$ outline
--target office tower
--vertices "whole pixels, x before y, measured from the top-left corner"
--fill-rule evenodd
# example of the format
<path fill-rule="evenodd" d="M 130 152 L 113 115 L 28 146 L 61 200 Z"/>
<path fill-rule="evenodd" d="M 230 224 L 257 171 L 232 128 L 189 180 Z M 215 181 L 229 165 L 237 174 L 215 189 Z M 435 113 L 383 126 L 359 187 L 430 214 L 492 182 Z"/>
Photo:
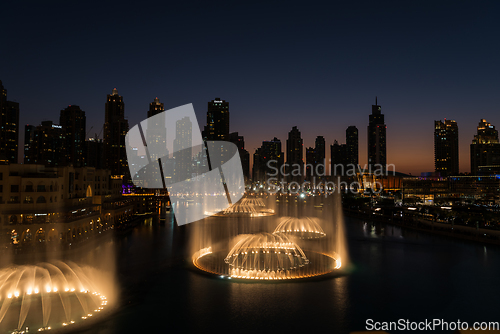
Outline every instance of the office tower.
<path fill-rule="evenodd" d="M 330 146 L 331 160 L 331 175 L 340 176 L 345 175 L 348 167 L 349 161 L 349 153 L 347 144 L 339 144 L 337 140 L 335 140 L 333 145 Z"/>
<path fill-rule="evenodd" d="M 104 144 L 104 150 L 105 164 L 106 168 L 111 170 L 111 175 L 123 175 L 125 179 L 129 178 L 128 173 L 129 175 L 125 145 L 125 136 L 129 129 L 128 122 L 124 116 L 124 104 L 122 96 L 118 95 L 116 87 L 111 94 L 107 95 L 107 101 L 105 105 Z"/>
<path fill-rule="evenodd" d="M 252 175 L 253 173 L 253 181 L 266 181 L 270 178 L 274 178 L 278 181 L 282 181 L 282 176 L 280 172 L 276 175 L 276 169 L 280 170 L 284 162 L 284 154 L 282 151 L 281 141 L 275 137 L 271 140 L 262 142 L 262 146 L 255 151 L 254 156 L 254 161 Z"/>
<path fill-rule="evenodd" d="M 158 160 L 163 164 L 167 162 L 170 159 L 167 147 L 167 134 L 165 118 L 165 114 L 161 114 L 165 111 L 164 104 L 159 101 L 158 96 L 150 103 L 147 115 L 147 129 L 142 129 L 145 133 L 147 144 L 148 142 L 148 152 L 152 161 Z M 148 164 L 146 168 L 146 173 L 148 173 L 148 179 L 155 180 L 161 179 L 160 164 L 154 163 L 156 164 Z M 170 175 L 170 171 L 164 171 Z"/>
<path fill-rule="evenodd" d="M 325 175 L 325 141 L 323 136 L 318 136 L 315 141 L 315 147 L 313 148 L 311 147 L 306 149 L 306 178 L 312 182 L 314 176 L 317 179 Z"/>
<path fill-rule="evenodd" d="M 372 113 L 369 117 L 368 134 L 368 163 L 371 169 L 374 170 L 381 168 L 385 170 L 387 162 L 386 149 L 386 126 L 384 122 L 384 116 L 381 112 L 381 107 L 377 103 L 377 97 L 376 99 L 376 104 L 372 106 Z"/>
<path fill-rule="evenodd" d="M 316 157 L 316 153 L 314 148 L 312 147 L 308 147 L 310 148 L 306 148 L 306 166 L 305 170 L 306 174 L 305 177 L 308 181 L 312 180 L 314 176 L 316 176 L 315 168 L 316 164 L 315 165 Z"/>
<path fill-rule="evenodd" d="M 228 140 L 229 134 L 229 103 L 219 98 L 216 98 L 208 103 L 207 120 L 207 124 L 203 132 L 203 136 L 205 140 Z"/>
<path fill-rule="evenodd" d="M 93 167 L 99 169 L 104 169 L 104 158 L 103 153 L 104 149 L 103 140 L 97 138 L 97 136 L 93 138 L 89 138 L 86 142 L 86 158 L 85 162 L 87 167 Z"/>
<path fill-rule="evenodd" d="M 249 163 L 250 165 L 249 153 L 246 149 L 245 151 L 244 137 L 238 135 L 238 132 L 234 132 L 229 134 L 229 141 L 235 144 L 238 148 L 239 153 L 242 165 L 242 168 L 245 179 L 250 177 L 249 172 Z"/>
<path fill-rule="evenodd" d="M 29 164 L 36 163 L 36 151 L 34 147 L 36 126 L 32 125 L 25 125 L 25 129 L 24 150 L 24 164 Z"/>
<path fill-rule="evenodd" d="M 65 153 L 65 164 L 75 167 L 85 167 L 86 149 L 86 145 L 85 141 L 86 133 L 86 119 L 85 112 L 81 110 L 79 106 L 75 105 L 71 105 L 60 112 L 60 124 L 65 133 L 66 141 L 63 148 L 61 148 L 61 153 Z"/>
<path fill-rule="evenodd" d="M 349 126 L 346 130 L 346 141 L 347 159 L 347 163 L 352 165 L 353 166 L 357 166 L 359 162 L 359 158 L 358 149 L 359 146 L 358 141 L 358 130 L 356 126 Z"/>
<path fill-rule="evenodd" d="M 264 175 L 263 174 L 262 170 L 264 165 L 262 159 L 262 148 L 257 148 L 253 155 L 252 179 L 254 182 L 262 180 Z"/>
<path fill-rule="evenodd" d="M 445 118 L 444 122 L 440 121 L 435 121 L 434 136 L 434 149 L 435 171 L 440 173 L 441 176 L 458 175 L 459 171 L 459 157 L 458 134 L 458 128 L 457 123 L 453 120 L 446 120 Z"/>
<path fill-rule="evenodd" d="M 473 175 L 477 175 L 480 167 L 484 167 L 488 166 L 489 168 L 500 165 L 500 144 L 497 131 L 494 126 L 489 123 L 484 119 L 481 119 L 477 128 L 477 135 L 475 135 L 471 145 L 470 146 L 471 172 Z"/>
<path fill-rule="evenodd" d="M 3 86 L 0 80 L 0 162 L 7 163 L 18 163 L 19 128 L 19 105 L 17 102 L 7 101 L 7 91 Z"/>
<path fill-rule="evenodd" d="M 303 142 L 300 131 L 298 129 L 295 125 L 288 134 L 288 138 L 286 143 L 287 155 L 286 159 L 287 163 L 287 173 L 289 173 L 289 180 L 291 181 L 300 182 L 303 176 L 304 163 L 303 160 Z"/>
<path fill-rule="evenodd" d="M 325 158 L 326 154 L 325 147 L 325 140 L 323 136 L 317 136 L 315 142 L 315 175 L 318 176 L 324 176 L 325 174 Z"/>
<path fill-rule="evenodd" d="M 40 126 L 25 125 L 25 132 L 24 164 L 42 164 L 46 166 L 62 166 L 67 165 L 67 155 L 66 150 L 67 146 L 66 133 L 62 126 L 54 124 L 52 121 L 43 121 Z"/>
<path fill-rule="evenodd" d="M 175 181 L 182 181 L 191 178 L 192 154 L 192 123 L 189 117 L 184 117 L 176 122 L 176 136 L 173 143 L 173 156 L 175 160 Z"/>

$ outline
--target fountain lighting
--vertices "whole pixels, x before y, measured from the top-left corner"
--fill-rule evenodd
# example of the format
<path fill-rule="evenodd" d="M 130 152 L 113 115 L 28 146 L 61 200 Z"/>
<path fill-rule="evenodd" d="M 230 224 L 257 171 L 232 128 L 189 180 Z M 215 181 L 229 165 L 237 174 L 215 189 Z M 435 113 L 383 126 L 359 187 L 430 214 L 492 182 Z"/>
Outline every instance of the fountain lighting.
<path fill-rule="evenodd" d="M 0 298 L 0 322 L 1 328 L 17 328 L 11 333 L 24 333 L 29 324 L 39 322 L 43 325 L 37 331 L 45 331 L 65 327 L 75 323 L 74 318 L 87 319 L 93 315 L 90 311 L 96 308 L 95 312 L 101 312 L 107 304 L 106 297 L 99 292 L 87 275 L 87 271 L 72 263 L 56 262 L 54 263 L 44 263 L 37 265 L 29 265 L 13 267 L 0 270 L 0 297 L 7 296 L 6 300 Z M 75 290 L 71 285 L 80 287 Z M 44 288 L 39 289 L 40 285 Z"/>
<path fill-rule="evenodd" d="M 273 233 L 276 234 L 285 234 L 293 236 L 302 239 L 316 239 L 325 237 L 326 235 L 319 223 L 321 221 L 317 218 L 306 217 L 304 218 L 286 217 L 282 217 L 279 224 L 276 228 Z"/>
<path fill-rule="evenodd" d="M 272 215 L 274 214 L 274 210 L 265 208 L 265 205 L 262 199 L 254 198 L 243 198 L 238 202 L 234 204 L 228 208 L 217 213 L 212 213 L 212 215 L 219 216 L 226 216 L 230 215 L 232 216 L 237 215 L 253 217 L 260 217 Z"/>

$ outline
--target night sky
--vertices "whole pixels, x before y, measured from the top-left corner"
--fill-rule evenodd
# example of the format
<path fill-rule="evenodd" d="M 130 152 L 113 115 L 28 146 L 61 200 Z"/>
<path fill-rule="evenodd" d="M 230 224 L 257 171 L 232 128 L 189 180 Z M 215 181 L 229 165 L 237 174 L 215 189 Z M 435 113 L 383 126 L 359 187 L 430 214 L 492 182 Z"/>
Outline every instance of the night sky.
<path fill-rule="evenodd" d="M 458 122 L 460 137 L 460 172 L 469 172 L 469 146 L 481 117 L 500 128 L 500 19 L 500 3 L 459 1 L 371 2 L 265 2 L 248 4 L 210 2 L 168 2 L 146 5 L 137 1 L 129 5 L 121 5 L 118 1 L 105 4 L 47 2 L 1 4 L 0 79 L 8 92 L 8 100 L 20 102 L 21 146 L 25 124 L 37 125 L 43 120 L 59 121 L 60 110 L 74 103 L 86 111 L 89 136 L 100 132 L 103 124 L 105 98 L 115 86 L 124 99 L 126 115 L 131 127 L 146 117 L 150 102 L 157 96 L 167 109 L 193 102 L 201 128 L 205 125 L 207 102 L 218 97 L 230 102 L 231 130 L 245 136 L 246 147 L 252 154 L 262 141 L 278 137 L 286 148 L 287 132 L 296 124 L 302 133 L 305 147 L 313 146 L 316 135 L 324 136 L 328 146 L 336 139 L 345 143 L 345 128 L 354 124 L 360 131 L 360 164 L 367 163 L 366 134 L 369 114 L 376 95 L 386 117 L 388 163 L 395 164 L 398 171 L 415 174 L 433 170 L 433 120 L 452 119 Z"/>

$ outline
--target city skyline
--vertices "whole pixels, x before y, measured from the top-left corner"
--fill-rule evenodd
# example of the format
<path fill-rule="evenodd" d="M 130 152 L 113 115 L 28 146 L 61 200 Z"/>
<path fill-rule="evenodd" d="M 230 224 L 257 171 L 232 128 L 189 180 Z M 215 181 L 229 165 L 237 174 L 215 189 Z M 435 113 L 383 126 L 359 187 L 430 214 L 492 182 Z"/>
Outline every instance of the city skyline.
<path fill-rule="evenodd" d="M 473 142 L 475 134 L 473 136 L 469 141 L 459 141 L 459 158 L 461 162 L 459 166 L 460 170 L 458 171 L 461 173 L 468 173 L 472 171 L 472 168 L 469 167 L 471 163 L 470 152 L 470 144 Z M 430 153 L 432 154 L 432 160 L 429 166 L 426 170 L 422 170 L 412 169 L 413 170 L 399 169 L 398 164 L 394 163 L 390 157 L 390 153 L 388 153 L 387 164 L 391 164 L 395 165 L 397 171 L 417 176 L 423 173 L 435 171 L 435 147 Z M 24 163 L 25 144 L 26 136 L 25 132 L 28 127 L 33 127 L 37 126 L 33 124 L 20 124 L 19 131 L 19 156 L 18 160 L 20 163 Z M 245 138 L 246 145 L 248 148 L 249 144 L 247 143 L 257 143 L 255 147 L 249 147 L 248 151 L 252 157 L 249 163 L 251 167 L 253 164 L 253 155 L 260 146 L 264 142 L 271 140 L 266 138 L 269 136 L 276 138 L 281 139 L 272 133 L 260 139 L 253 138 L 252 139 L 250 135 L 248 140 L 246 136 L 242 136 Z M 308 133 L 304 135 L 301 131 L 301 134 L 303 145 L 302 159 L 305 164 L 306 162 L 306 154 L 307 146 L 314 146 L 315 144 L 316 137 L 326 137 L 318 134 L 317 135 Z M 368 161 L 367 157 L 368 153 L 368 149 L 367 144 L 363 145 L 363 140 L 359 139 L 358 142 L 358 153 L 359 163 L 362 167 L 368 165 Z M 87 121 L 86 127 L 88 130 L 89 128 L 87 138 L 84 139 L 87 140 L 96 136 L 100 139 L 103 139 L 104 135 L 103 133 L 104 127 L 104 122 L 98 136 L 97 132 L 100 126 L 88 126 L 91 121 Z M 333 140 L 325 139 L 326 145 L 333 145 L 337 142 L 342 142 L 342 134 L 330 134 L 329 138 L 334 138 Z M 143 107 L 142 113 L 147 115 L 149 118 L 151 114 L 151 106 L 155 103 L 159 103 L 159 98 L 155 96 L 153 103 L 149 102 L 149 110 L 144 109 L 147 107 Z M 329 166 L 331 157 L 330 150 L 327 150 L 326 157 L 327 175 L 329 172 Z M 228 131 L 232 133 L 234 132 L 238 132 L 242 133 L 240 129 L 235 129 L 234 126 L 226 125 L 229 129 Z M 361 130 L 359 133 L 360 138 L 365 137 L 365 144 L 367 139 L 367 133 Z M 206 131 L 206 124 L 199 123 L 200 131 Z M 237 118 L 236 121 L 234 115 L 234 111 L 235 110 L 231 109 L 232 122 L 238 123 Z M 372 114 L 374 109 L 375 108 L 380 108 L 376 97 L 375 105 L 372 105 Z M 118 90 L 114 87 L 112 94 L 107 95 L 109 100 L 109 96 L 117 95 Z M 306 143 L 304 137 L 313 138 L 312 143 Z M 81 108 L 77 105 L 69 105 L 65 110 L 73 108 Z M 126 108 L 122 108 L 124 109 L 124 118 L 126 122 L 128 120 Z M 43 123 L 54 121 L 45 119 L 40 122 L 40 127 Z M 348 130 L 351 127 L 358 127 L 358 125 L 348 125 L 344 131 Z M 209 106 L 214 103 L 212 102 L 220 98 L 216 98 L 208 102 Z M 221 99 L 225 104 L 226 107 L 230 101 L 225 100 Z M 165 110 L 163 106 L 165 104 L 161 102 L 161 111 Z M 125 98 L 121 96 L 119 97 L 123 99 L 123 104 L 126 104 Z M 21 120 L 23 114 L 21 109 L 19 116 Z M 390 141 L 387 141 L 387 146 L 392 146 Z M 295 125 L 291 128 L 297 127 L 300 132 L 300 127 Z M 209 110 L 203 112 L 206 116 Z M 419 138 L 425 141 L 429 138 Z M 460 136 L 462 131 L 459 131 L 459 136 Z M 425 153 L 429 156 L 429 151 Z M 204 119 L 208 116 L 203 117 L 200 119 Z M 282 132 L 283 128 L 278 130 Z M 95 132 L 90 133 L 93 129 Z M 365 116 L 369 116 L 368 112 Z M 434 124 L 438 121 L 434 120 Z M 286 149 L 284 152 L 286 157 Z M 197 114 L 201 113 L 198 110 Z M 484 120 L 482 117 L 480 121 Z M 383 117 L 386 114 L 382 114 Z M 461 130 L 459 125 L 457 125 L 459 128 Z M 244 127 L 242 131 L 245 131 Z M 102 114 L 106 115 L 105 112 Z M 390 133 L 390 128 L 388 132 Z M 433 141 L 433 146 L 435 144 Z M 366 123 L 369 125 L 369 122 Z M 144 115 L 140 116 L 143 117 Z"/>
<path fill-rule="evenodd" d="M 44 120 L 56 120 L 60 110 L 75 104 L 85 110 L 88 121 L 87 128 L 99 133 L 104 120 L 105 95 L 116 86 L 125 100 L 129 126 L 142 121 L 144 109 L 157 95 L 168 109 L 192 102 L 199 120 L 204 119 L 206 102 L 217 96 L 232 103 L 232 127 L 245 137 L 248 151 L 253 152 L 263 141 L 276 137 L 284 141 L 292 126 L 299 125 L 306 146 L 312 146 L 316 136 L 323 135 L 328 145 L 339 139 L 349 125 L 359 128 L 360 164 L 366 164 L 366 117 L 376 95 L 386 117 L 387 131 L 387 157 L 401 172 L 433 171 L 433 120 L 455 119 L 460 129 L 460 172 L 469 171 L 469 146 L 476 132 L 475 125 L 482 118 L 495 125 L 500 123 L 497 96 L 500 87 L 497 76 L 500 66 L 496 58 L 499 46 L 494 43 L 498 30 L 496 11 L 499 3 L 439 2 L 421 2 L 408 5 L 364 2 L 357 5 L 345 3 L 328 6 L 303 8 L 290 3 L 286 11 L 276 4 L 243 6 L 212 6 L 208 4 L 135 7 L 106 4 L 98 11 L 84 4 L 74 4 L 22 7 L 14 2 L 6 5 L 4 45 L 9 45 L 0 54 L 0 77 L 8 91 L 9 100 L 20 102 L 21 133 L 25 124 L 39 124 Z M 162 13 L 163 20 L 151 20 L 151 13 Z M 108 48 L 110 35 L 118 47 Z M 24 22 L 19 29 L 9 29 L 20 22 Z M 212 17 L 225 17 L 225 21 L 214 21 Z M 76 47 L 81 51 L 67 54 Z M 32 52 L 24 52 L 28 45 Z"/>

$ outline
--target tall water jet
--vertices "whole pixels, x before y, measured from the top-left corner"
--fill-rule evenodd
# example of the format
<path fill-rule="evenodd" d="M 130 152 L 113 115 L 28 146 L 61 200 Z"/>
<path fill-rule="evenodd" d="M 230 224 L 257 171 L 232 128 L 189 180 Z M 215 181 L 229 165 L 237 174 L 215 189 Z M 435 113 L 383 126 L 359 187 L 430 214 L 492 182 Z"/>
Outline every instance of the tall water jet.
<path fill-rule="evenodd" d="M 334 215 L 334 219 L 336 231 L 335 244 L 335 251 L 338 255 L 340 257 L 341 265 L 345 268 L 349 266 L 350 262 L 348 251 L 347 239 L 346 235 L 344 217 L 343 212 L 342 201 L 340 191 L 340 187 L 338 187 L 339 191 L 335 191 L 332 197 L 333 201 Z"/>
<path fill-rule="evenodd" d="M 14 266 L 0 271 L 0 331 L 13 331 L 19 333 L 24 331 L 25 327 L 36 328 L 41 331 L 69 326 L 70 329 L 85 320 L 98 315 L 107 307 L 108 301 L 104 290 L 100 285 L 101 281 L 95 282 L 96 270 L 89 267 L 80 267 L 73 263 L 58 262 L 51 263 L 42 263 L 35 265 Z"/>

